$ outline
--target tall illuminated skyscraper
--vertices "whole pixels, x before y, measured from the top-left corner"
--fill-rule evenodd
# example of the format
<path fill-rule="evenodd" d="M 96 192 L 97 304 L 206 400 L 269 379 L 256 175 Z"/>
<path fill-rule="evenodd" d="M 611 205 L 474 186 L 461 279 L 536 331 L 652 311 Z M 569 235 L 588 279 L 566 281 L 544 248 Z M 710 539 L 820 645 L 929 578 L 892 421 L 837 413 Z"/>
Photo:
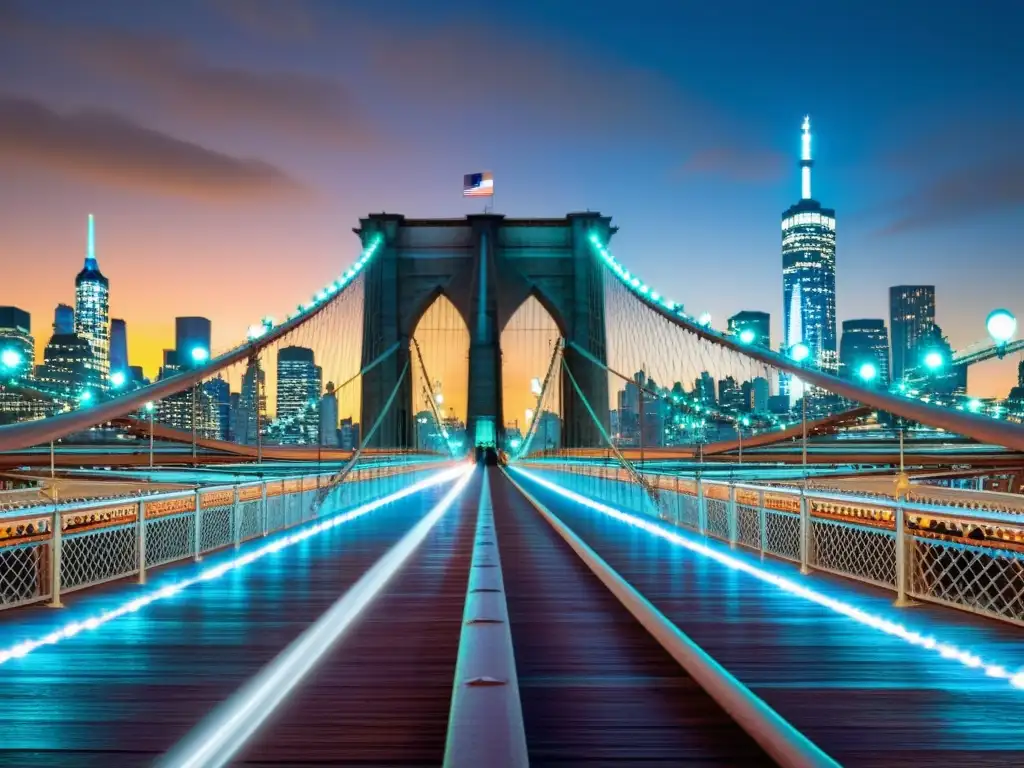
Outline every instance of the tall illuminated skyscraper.
<path fill-rule="evenodd" d="M 838 369 L 836 318 L 835 265 L 835 240 L 836 222 L 834 210 L 823 208 L 820 203 L 812 198 L 811 183 L 812 164 L 810 122 L 806 116 L 802 124 L 801 178 L 801 199 L 782 214 L 783 308 L 783 327 L 787 345 L 803 342 L 810 350 L 809 362 L 831 372 Z"/>
<path fill-rule="evenodd" d="M 86 386 L 106 390 L 109 385 L 110 360 L 109 315 L 109 281 L 100 271 L 95 253 L 94 219 L 91 213 L 88 217 L 87 251 L 83 268 L 76 277 L 75 333 L 90 345 L 91 355 L 86 368 Z"/>
<path fill-rule="evenodd" d="M 319 429 L 319 407 L 322 383 L 322 369 L 315 364 L 313 349 L 297 346 L 288 346 L 279 350 L 277 360 L 277 392 L 275 416 L 279 427 L 281 443 L 315 443 Z"/>
<path fill-rule="evenodd" d="M 74 322 L 74 308 L 65 304 L 58 304 L 55 310 L 54 316 L 53 333 L 63 335 L 70 335 L 75 333 Z"/>
<path fill-rule="evenodd" d="M 893 381 L 899 381 L 908 373 L 921 365 L 921 344 L 932 335 L 935 328 L 936 317 L 935 286 L 929 285 L 901 285 L 890 287 L 890 310 L 892 362 L 891 368 Z"/>
<path fill-rule="evenodd" d="M 126 322 L 122 319 L 112 319 L 110 325 L 110 369 L 112 377 L 115 373 L 120 373 L 130 380 L 130 368 L 128 360 Z"/>

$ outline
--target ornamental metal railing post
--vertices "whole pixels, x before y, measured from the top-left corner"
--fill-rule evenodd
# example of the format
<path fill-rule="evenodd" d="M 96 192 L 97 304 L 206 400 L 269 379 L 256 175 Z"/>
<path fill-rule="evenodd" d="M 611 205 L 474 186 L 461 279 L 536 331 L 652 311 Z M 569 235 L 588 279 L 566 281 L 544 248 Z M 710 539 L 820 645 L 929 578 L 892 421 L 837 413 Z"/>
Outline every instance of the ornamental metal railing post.
<path fill-rule="evenodd" d="M 801 485 L 799 500 L 799 534 L 800 572 L 805 575 L 810 573 L 809 561 L 810 555 L 810 537 L 811 533 L 810 518 L 810 502 L 806 494 L 806 487 Z"/>
<path fill-rule="evenodd" d="M 767 515 L 765 507 L 765 495 L 764 490 L 758 490 L 758 518 L 759 540 L 759 546 L 760 558 L 763 561 L 765 555 L 767 534 L 766 529 L 767 519 Z"/>
<path fill-rule="evenodd" d="M 240 547 L 243 513 L 242 507 L 240 501 L 240 493 L 238 484 L 236 483 L 233 492 L 232 517 L 233 538 L 234 546 L 236 550 Z"/>
<path fill-rule="evenodd" d="M 194 525 L 193 558 L 195 562 L 199 562 L 201 558 L 202 526 L 202 518 L 201 491 L 197 488 L 194 494 Z"/>
<path fill-rule="evenodd" d="M 707 511 L 704 490 L 703 481 L 699 474 L 696 481 L 697 489 L 698 525 L 699 535 L 707 536 Z"/>
<path fill-rule="evenodd" d="M 268 536 L 269 513 L 267 488 L 267 484 L 266 480 L 261 480 L 261 502 L 262 536 L 264 537 Z"/>
<path fill-rule="evenodd" d="M 138 576 L 137 580 L 139 584 L 145 584 L 147 580 L 147 573 L 146 571 L 147 559 L 146 502 L 140 498 L 138 502 L 137 513 L 137 560 Z"/>
<path fill-rule="evenodd" d="M 907 545 L 905 531 L 905 517 L 902 499 L 898 499 L 895 511 L 895 557 L 896 583 L 897 597 L 894 605 L 902 607 L 908 605 L 907 594 Z"/>
<path fill-rule="evenodd" d="M 728 524 L 728 534 L 729 544 L 731 548 L 735 548 L 738 538 L 738 517 L 736 499 L 736 488 L 731 482 L 728 486 L 728 504 L 727 508 Z"/>
<path fill-rule="evenodd" d="M 679 527 L 682 523 L 682 497 L 680 491 L 680 478 L 678 474 L 674 478 L 675 491 L 674 500 L 674 507 L 673 522 L 675 526 Z"/>
<path fill-rule="evenodd" d="M 51 593 L 51 599 L 47 606 L 54 608 L 64 607 L 61 600 L 62 540 L 62 516 L 58 504 L 56 492 L 54 490 L 54 507 L 52 515 L 52 526 L 50 553 L 51 567 L 50 579 Z"/>

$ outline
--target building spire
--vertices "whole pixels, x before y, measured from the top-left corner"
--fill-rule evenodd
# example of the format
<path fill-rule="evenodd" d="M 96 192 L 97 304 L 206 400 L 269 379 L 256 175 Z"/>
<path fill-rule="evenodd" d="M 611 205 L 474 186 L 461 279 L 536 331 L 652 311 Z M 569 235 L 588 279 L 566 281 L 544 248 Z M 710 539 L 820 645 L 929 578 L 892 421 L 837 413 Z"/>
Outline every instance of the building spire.
<path fill-rule="evenodd" d="M 801 161 L 800 159 L 801 173 L 802 199 L 811 199 L 811 168 L 812 166 L 810 120 L 809 116 L 805 116 L 802 125 L 801 148 Z"/>
<path fill-rule="evenodd" d="M 97 269 L 97 264 L 95 254 L 95 243 L 94 220 L 93 214 L 88 214 L 87 239 L 86 268 Z"/>

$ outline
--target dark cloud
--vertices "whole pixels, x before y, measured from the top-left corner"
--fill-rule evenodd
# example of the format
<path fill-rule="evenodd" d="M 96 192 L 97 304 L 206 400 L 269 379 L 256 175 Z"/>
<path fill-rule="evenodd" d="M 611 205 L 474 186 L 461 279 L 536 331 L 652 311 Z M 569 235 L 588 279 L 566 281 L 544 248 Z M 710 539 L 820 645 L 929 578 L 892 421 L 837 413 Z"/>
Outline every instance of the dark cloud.
<path fill-rule="evenodd" d="M 312 11 L 306 3 L 301 0 L 209 0 L 211 7 L 238 26 L 254 34 L 271 39 L 286 41 L 303 41 L 311 39 L 316 35 L 317 25 Z"/>
<path fill-rule="evenodd" d="M 921 185 L 918 190 L 896 202 L 885 205 L 888 211 L 899 211 L 898 218 L 882 230 L 882 234 L 891 234 L 949 224 L 987 213 L 1024 206 L 1024 155 L 1016 154 L 991 158 L 972 166 L 948 172 Z"/>
<path fill-rule="evenodd" d="M 679 175 L 684 177 L 694 175 L 719 177 L 725 180 L 746 183 L 767 183 L 777 181 L 785 177 L 786 158 L 782 153 L 766 150 L 754 150 L 736 146 L 706 148 L 693 153 L 679 169 Z"/>
<path fill-rule="evenodd" d="M 108 185 L 207 200 L 224 200 L 290 197 L 304 195 L 304 189 L 278 168 L 263 162 L 235 157 L 144 127 L 111 112 L 91 110 L 61 114 L 34 100 L 0 94 L 0 157 L 11 163 L 16 162 Z"/>
<path fill-rule="evenodd" d="M 192 44 L 160 34 L 132 32 L 117 28 L 71 27 L 40 22 L 23 15 L 0 21 L 0 30 L 12 41 L 30 47 L 34 56 L 45 55 L 117 82 L 136 87 L 144 97 L 173 108 L 175 113 L 209 124 L 231 127 L 263 126 L 295 137 L 344 149 L 361 149 L 372 143 L 375 136 L 343 87 L 335 79 L 299 72 L 256 71 L 211 64 Z"/>

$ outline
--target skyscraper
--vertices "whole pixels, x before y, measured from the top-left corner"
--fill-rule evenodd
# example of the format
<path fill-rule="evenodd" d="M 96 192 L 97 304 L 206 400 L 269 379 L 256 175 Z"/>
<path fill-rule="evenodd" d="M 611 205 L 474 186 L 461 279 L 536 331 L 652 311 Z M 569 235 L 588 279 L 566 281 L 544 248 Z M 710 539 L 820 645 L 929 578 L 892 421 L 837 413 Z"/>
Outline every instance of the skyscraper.
<path fill-rule="evenodd" d="M 319 444 L 323 446 L 337 447 L 339 443 L 338 430 L 339 423 L 338 410 L 338 403 L 333 382 L 327 382 L 326 390 L 320 401 L 319 422 Z"/>
<path fill-rule="evenodd" d="M 875 383 L 885 386 L 889 384 L 889 346 L 887 329 L 882 319 L 855 319 L 842 322 L 842 337 L 840 347 L 840 361 L 843 375 L 849 378 L 856 378 L 865 363 L 872 363 L 875 367 Z"/>
<path fill-rule="evenodd" d="M 728 318 L 728 329 L 730 333 L 741 338 L 744 330 L 748 329 L 754 334 L 751 342 L 770 349 L 770 317 L 769 313 L 757 311 L 742 311 Z"/>
<path fill-rule="evenodd" d="M 176 317 L 175 322 L 176 356 L 177 363 L 183 370 L 203 365 L 208 360 L 211 353 L 211 320 L 201 317 Z"/>
<path fill-rule="evenodd" d="M 313 349 L 297 346 L 283 347 L 278 353 L 277 364 L 277 392 L 275 418 L 280 428 L 282 442 L 315 442 L 319 426 L 319 403 L 322 386 L 322 371 L 315 363 Z"/>
<path fill-rule="evenodd" d="M 100 271 L 95 253 L 94 219 L 91 213 L 88 218 L 87 251 L 83 268 L 76 277 L 75 333 L 90 345 L 91 353 L 86 372 L 85 384 L 103 391 L 109 386 L 109 281 Z"/>
<path fill-rule="evenodd" d="M 54 316 L 53 333 L 61 335 L 69 335 L 75 333 L 75 321 L 74 308 L 65 304 L 58 304 L 55 310 Z"/>
<path fill-rule="evenodd" d="M 256 444 L 258 435 L 266 430 L 266 420 L 265 373 L 258 360 L 253 360 L 248 363 L 243 377 L 237 405 L 232 414 L 232 425 L 233 441 L 242 444 Z"/>
<path fill-rule="evenodd" d="M 126 322 L 122 319 L 112 319 L 110 326 L 110 365 L 111 377 L 120 372 L 128 380 L 130 374 L 128 359 L 126 327 Z"/>
<path fill-rule="evenodd" d="M 783 327 L 787 345 L 802 341 L 810 350 L 809 362 L 834 372 L 838 366 L 836 330 L 835 269 L 835 242 L 836 222 L 834 210 L 824 208 L 811 195 L 811 139 L 809 118 L 805 118 L 803 124 L 801 162 L 801 199 L 782 214 L 783 308 Z"/>
<path fill-rule="evenodd" d="M 228 441 L 231 431 L 231 406 L 229 384 L 219 375 L 202 383 L 200 390 L 201 394 L 200 400 L 198 430 L 203 437 Z"/>
<path fill-rule="evenodd" d="M 6 373 L 13 372 L 19 376 L 30 375 L 34 367 L 35 355 L 34 341 L 31 331 L 31 318 L 28 312 L 19 308 L 11 306 L 0 307 L 0 354 L 10 351 L 5 357 L 10 360 L 0 359 L 0 369 Z M 6 362 L 15 362 L 12 353 L 18 357 L 17 365 L 7 366 Z"/>
<path fill-rule="evenodd" d="M 77 400 L 81 392 L 83 382 L 87 381 L 90 374 L 89 366 L 93 359 L 91 347 L 89 343 L 75 334 L 61 334 L 55 333 L 50 339 L 44 350 L 44 362 L 38 369 L 37 375 L 39 387 L 52 395 L 61 402 L 69 404 Z"/>
<path fill-rule="evenodd" d="M 894 381 L 898 381 L 919 365 L 920 348 L 923 341 L 932 336 L 935 326 L 935 287 L 926 285 L 904 285 L 890 287 L 890 320 L 892 351 L 891 373 Z"/>

